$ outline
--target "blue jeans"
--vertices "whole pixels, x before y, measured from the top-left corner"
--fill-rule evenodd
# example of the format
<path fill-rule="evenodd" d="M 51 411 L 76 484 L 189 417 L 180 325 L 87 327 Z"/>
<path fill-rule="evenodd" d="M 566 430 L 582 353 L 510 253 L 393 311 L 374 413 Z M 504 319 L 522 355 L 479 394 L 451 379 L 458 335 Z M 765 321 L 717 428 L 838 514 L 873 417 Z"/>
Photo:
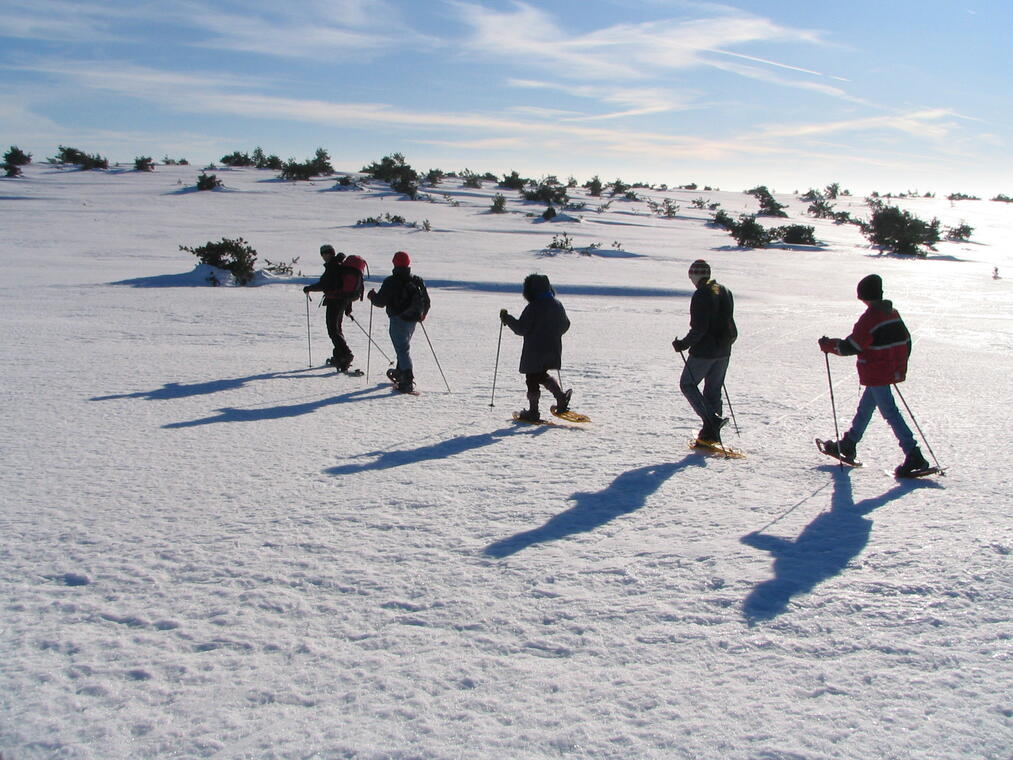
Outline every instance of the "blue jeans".
<path fill-rule="evenodd" d="M 680 379 L 680 389 L 705 426 L 713 422 L 715 417 L 720 418 L 722 414 L 722 389 L 730 357 L 724 357 L 710 359 L 690 356 L 687 360 Z M 705 384 L 702 394 L 698 387 L 701 381 Z"/>
<path fill-rule="evenodd" d="M 861 398 L 849 431 L 845 435 L 849 439 L 857 444 L 862 438 L 872 417 L 873 413 L 877 408 L 896 436 L 900 446 L 905 454 L 917 446 L 914 435 L 904 420 L 896 404 L 890 384 L 883 386 L 866 386 Z"/>
<path fill-rule="evenodd" d="M 397 359 L 397 369 L 399 374 L 413 377 L 413 366 L 410 354 L 410 343 L 417 323 L 404 320 L 396 316 L 391 316 L 389 326 L 389 334 Z"/>

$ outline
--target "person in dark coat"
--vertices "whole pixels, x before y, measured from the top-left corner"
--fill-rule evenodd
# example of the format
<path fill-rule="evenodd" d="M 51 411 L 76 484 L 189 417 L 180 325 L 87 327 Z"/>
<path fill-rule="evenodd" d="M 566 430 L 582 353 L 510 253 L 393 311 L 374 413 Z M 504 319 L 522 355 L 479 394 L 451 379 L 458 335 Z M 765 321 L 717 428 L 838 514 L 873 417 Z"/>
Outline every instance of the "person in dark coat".
<path fill-rule="evenodd" d="M 877 409 L 892 429 L 905 456 L 905 461 L 894 472 L 899 476 L 906 476 L 929 467 L 917 444 L 915 437 L 903 418 L 893 396 L 891 386 L 905 380 L 912 343 L 908 329 L 890 300 L 883 300 L 883 284 L 879 275 L 870 274 L 858 283 L 857 296 L 867 307 L 846 339 L 835 339 L 824 336 L 818 341 L 821 351 L 842 356 L 857 355 L 857 367 L 860 384 L 865 387 L 850 428 L 839 441 L 827 441 L 824 445 L 826 452 L 853 461 L 857 455 L 857 445 L 861 440 L 873 414 Z"/>
<path fill-rule="evenodd" d="M 325 307 L 325 319 L 327 331 L 333 346 L 332 355 L 327 362 L 342 372 L 347 371 L 354 357 L 343 335 L 342 324 L 343 316 L 352 314 L 352 295 L 344 292 L 342 267 L 345 259 L 345 253 L 336 253 L 334 248 L 327 243 L 320 247 L 320 254 L 324 262 L 324 272 L 318 282 L 304 287 L 304 293 L 319 291 L 324 292 L 323 303 Z"/>
<path fill-rule="evenodd" d="M 540 387 L 545 387 L 556 399 L 555 411 L 559 412 L 568 411 L 572 389 L 563 392 L 557 381 L 549 375 L 549 370 L 561 368 L 562 336 L 569 330 L 570 322 L 563 306 L 557 299 L 547 276 L 538 274 L 530 274 L 524 280 L 523 295 L 528 303 L 519 318 L 512 317 L 506 309 L 500 311 L 501 322 L 516 334 L 524 337 L 519 367 L 519 371 L 525 375 L 529 408 L 520 412 L 517 417 L 530 421 L 540 421 L 539 409 Z"/>
<path fill-rule="evenodd" d="M 410 392 L 414 391 L 414 376 L 412 359 L 410 354 L 411 342 L 416 325 L 426 315 L 406 314 L 412 306 L 412 299 L 409 290 L 409 284 L 412 279 L 410 255 L 402 250 L 394 253 L 392 274 L 383 281 L 379 290 L 370 290 L 367 296 L 373 306 L 385 308 L 389 321 L 389 335 L 396 354 L 396 367 L 389 369 L 386 374 L 400 392 Z"/>
<path fill-rule="evenodd" d="M 734 301 L 732 292 L 712 279 L 710 265 L 705 260 L 696 260 L 689 268 L 689 277 L 696 287 L 690 303 L 690 331 L 684 338 L 672 340 L 673 348 L 680 353 L 688 349 L 689 353 L 680 380 L 680 389 L 704 424 L 697 437 L 698 442 L 705 445 L 720 444 L 720 430 L 729 421 L 723 417 L 722 390 L 730 359 L 731 347 L 738 335 L 734 319 Z M 702 394 L 698 387 L 702 380 L 704 387 Z"/>

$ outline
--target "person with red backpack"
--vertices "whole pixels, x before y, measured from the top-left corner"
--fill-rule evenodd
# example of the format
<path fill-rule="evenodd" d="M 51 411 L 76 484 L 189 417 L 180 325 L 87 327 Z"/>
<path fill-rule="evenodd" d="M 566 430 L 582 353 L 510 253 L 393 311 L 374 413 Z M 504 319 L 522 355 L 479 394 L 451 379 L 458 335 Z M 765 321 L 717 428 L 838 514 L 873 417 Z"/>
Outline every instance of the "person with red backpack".
<path fill-rule="evenodd" d="M 337 253 L 329 243 L 320 247 L 320 254 L 324 262 L 324 272 L 318 282 L 303 288 L 303 292 L 322 291 L 327 331 L 333 346 L 332 356 L 327 360 L 327 364 L 333 366 L 340 372 L 348 372 L 354 357 L 343 335 L 342 322 L 345 315 L 351 316 L 353 301 L 363 299 L 363 274 L 366 268 L 366 263 L 361 257 L 354 255 L 346 257 L 344 253 Z"/>

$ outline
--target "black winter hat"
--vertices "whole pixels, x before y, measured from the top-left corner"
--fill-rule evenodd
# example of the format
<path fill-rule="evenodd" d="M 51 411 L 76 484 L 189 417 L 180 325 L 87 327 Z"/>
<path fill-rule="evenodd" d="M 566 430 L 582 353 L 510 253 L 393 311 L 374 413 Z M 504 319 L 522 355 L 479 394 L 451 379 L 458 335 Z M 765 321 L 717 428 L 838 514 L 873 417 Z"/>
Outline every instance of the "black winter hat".
<path fill-rule="evenodd" d="M 876 274 L 870 274 L 862 279 L 858 284 L 857 289 L 857 298 L 864 301 L 873 301 L 882 300 L 883 296 L 883 289 L 882 280 L 880 276 Z"/>

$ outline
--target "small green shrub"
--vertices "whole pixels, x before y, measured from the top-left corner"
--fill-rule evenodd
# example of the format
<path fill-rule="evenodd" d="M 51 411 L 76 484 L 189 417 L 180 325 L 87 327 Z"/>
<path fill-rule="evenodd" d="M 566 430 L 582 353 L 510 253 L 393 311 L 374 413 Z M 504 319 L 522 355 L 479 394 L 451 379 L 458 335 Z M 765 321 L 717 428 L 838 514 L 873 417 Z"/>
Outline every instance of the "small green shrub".
<path fill-rule="evenodd" d="M 755 248 L 764 248 L 772 239 L 770 232 L 757 222 L 754 216 L 743 215 L 730 231 L 737 244 L 742 247 Z"/>
<path fill-rule="evenodd" d="M 953 193 L 947 196 L 947 200 L 953 201 L 968 200 L 980 200 L 980 198 L 978 197 L 957 192 L 958 193 Z"/>
<path fill-rule="evenodd" d="M 506 197 L 498 192 L 494 197 L 490 209 L 491 213 L 501 214 L 506 212 Z"/>
<path fill-rule="evenodd" d="M 397 153 L 383 157 L 380 162 L 374 162 L 360 170 L 373 178 L 387 183 L 396 191 L 407 195 L 413 200 L 417 199 L 419 175 L 411 166 L 407 164 L 404 155 L 400 153 Z"/>
<path fill-rule="evenodd" d="M 223 186 L 222 181 L 213 174 L 202 173 L 198 178 L 196 186 L 198 191 L 209 191 L 214 190 Z"/>
<path fill-rule="evenodd" d="M 747 194 L 753 195 L 760 202 L 760 209 L 757 216 L 779 217 L 787 217 L 787 214 L 783 210 L 786 206 L 777 202 L 773 197 L 769 190 L 764 186 L 759 186 L 747 191 Z"/>
<path fill-rule="evenodd" d="M 529 180 L 519 176 L 518 172 L 513 171 L 508 175 L 503 174 L 503 179 L 498 183 L 499 187 L 509 189 L 520 191 L 528 184 Z"/>
<path fill-rule="evenodd" d="M 3 156 L 3 165 L 21 166 L 26 165 L 31 163 L 32 155 L 24 152 L 16 146 L 11 146 L 9 150 Z"/>
<path fill-rule="evenodd" d="M 556 217 L 558 213 L 554 207 L 550 205 L 546 209 L 541 216 L 544 220 L 548 221 Z"/>
<path fill-rule="evenodd" d="M 713 218 L 713 223 L 719 227 L 731 231 L 737 224 L 736 220 L 724 210 L 720 209 L 715 214 Z"/>
<path fill-rule="evenodd" d="M 554 235 L 551 242 L 547 247 L 548 249 L 555 250 L 571 251 L 574 249 L 572 239 L 565 232 L 560 235 Z"/>
<path fill-rule="evenodd" d="M 22 176 L 22 171 L 21 166 L 15 164 L 4 162 L 0 166 L 4 171 L 4 176 L 8 178 L 13 178 Z"/>
<path fill-rule="evenodd" d="M 567 196 L 566 187 L 549 181 L 555 178 L 548 178 L 537 185 L 534 189 L 521 191 L 524 198 L 528 201 L 544 203 L 548 205 L 557 205 L 564 206 L 568 200 Z"/>
<path fill-rule="evenodd" d="M 962 223 L 956 227 L 952 227 L 947 230 L 946 237 L 947 240 L 957 242 L 964 242 L 968 241 L 973 233 L 974 228 L 964 223 Z"/>
<path fill-rule="evenodd" d="M 481 189 L 482 187 L 482 178 L 479 174 L 474 173 L 467 169 L 465 169 L 460 175 L 463 179 L 463 186 L 468 188 Z"/>
<path fill-rule="evenodd" d="M 814 234 L 814 227 L 802 225 L 789 225 L 775 228 L 769 231 L 772 240 L 779 240 L 787 244 L 802 245 L 816 245 L 817 243 Z"/>
<path fill-rule="evenodd" d="M 233 167 L 242 167 L 255 166 L 257 162 L 247 154 L 236 151 L 234 153 L 224 156 L 220 159 L 220 163 Z"/>
<path fill-rule="evenodd" d="M 592 197 L 600 197 L 604 186 L 599 177 L 596 174 L 592 179 L 585 183 L 583 187 L 587 189 L 589 193 Z"/>
<path fill-rule="evenodd" d="M 52 160 L 53 163 L 78 165 L 84 170 L 103 169 L 108 169 L 108 160 L 97 154 L 93 155 L 89 155 L 77 149 L 64 146 L 59 146 L 59 152 Z"/>
<path fill-rule="evenodd" d="M 915 255 L 923 256 L 927 253 L 922 250 L 922 246 L 930 248 L 940 241 L 939 219 L 926 222 L 895 206 L 887 206 L 881 202 L 874 209 L 870 221 L 862 225 L 862 232 L 872 244 L 880 249 L 903 255 Z"/>
<path fill-rule="evenodd" d="M 217 268 L 227 270 L 232 274 L 239 285 L 246 285 L 254 278 L 257 253 L 242 237 L 234 239 L 223 238 L 220 242 L 209 242 L 202 246 L 194 247 L 180 245 L 178 249 L 194 254 L 201 263 Z"/>
<path fill-rule="evenodd" d="M 252 155 L 252 159 L 256 168 L 261 169 L 268 169 L 278 171 L 282 170 L 284 165 L 280 158 L 276 155 L 265 155 L 264 151 L 258 146 L 254 151 Z"/>
<path fill-rule="evenodd" d="M 999 194 L 990 200 L 997 202 L 1013 203 L 1013 197 L 1008 196 L 1004 194 Z"/>
<path fill-rule="evenodd" d="M 153 172 L 155 167 L 152 157 L 141 157 L 136 157 L 134 163 L 134 168 L 136 171 Z"/>
<path fill-rule="evenodd" d="M 675 218 L 680 210 L 680 206 L 671 199 L 665 198 L 660 204 L 652 200 L 648 199 L 647 204 L 652 213 L 658 216 L 666 218 Z M 702 205 L 698 207 L 702 208 Z"/>
<path fill-rule="evenodd" d="M 612 197 L 619 195 L 624 195 L 627 191 L 631 189 L 631 186 L 622 181 L 622 180 L 618 178 L 610 184 L 610 193 Z"/>

